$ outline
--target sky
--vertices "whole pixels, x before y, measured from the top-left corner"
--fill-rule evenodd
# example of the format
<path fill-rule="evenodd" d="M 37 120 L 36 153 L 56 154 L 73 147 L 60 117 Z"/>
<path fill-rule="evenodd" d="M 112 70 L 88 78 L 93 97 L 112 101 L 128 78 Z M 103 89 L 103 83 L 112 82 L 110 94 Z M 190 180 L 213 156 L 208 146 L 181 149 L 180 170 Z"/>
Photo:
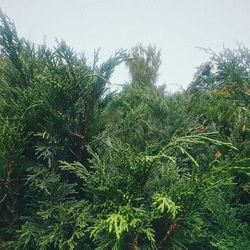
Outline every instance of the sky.
<path fill-rule="evenodd" d="M 80 52 L 84 51 L 91 63 L 94 50 L 100 48 L 100 60 L 103 61 L 113 54 L 118 49 L 129 49 L 141 42 L 145 46 L 152 44 L 161 50 L 161 58 L 162 62 L 158 84 L 165 84 L 170 92 L 181 88 L 185 89 L 192 80 L 197 67 L 208 60 L 210 56 L 198 48 L 210 48 L 217 53 L 224 48 L 237 48 L 237 43 L 241 43 L 250 49 L 250 34 L 249 30 L 250 18 L 250 0 L 0 0 L 0 7 L 16 24 L 18 34 L 38 44 L 45 42 L 50 47 L 55 46 L 55 39 L 64 40 L 71 46 Z M 121 65 L 116 70 L 111 80 L 114 89 L 130 80 L 125 66 Z"/>

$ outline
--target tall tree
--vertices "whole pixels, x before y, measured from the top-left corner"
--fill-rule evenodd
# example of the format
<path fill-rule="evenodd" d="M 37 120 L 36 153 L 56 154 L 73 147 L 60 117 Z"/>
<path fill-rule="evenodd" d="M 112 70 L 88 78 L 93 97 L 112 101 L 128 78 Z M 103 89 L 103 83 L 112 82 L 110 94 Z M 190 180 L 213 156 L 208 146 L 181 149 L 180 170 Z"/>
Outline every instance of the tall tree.
<path fill-rule="evenodd" d="M 160 60 L 161 52 L 154 46 L 150 45 L 147 47 L 143 47 L 143 44 L 139 44 L 137 45 L 131 49 L 130 53 L 131 59 L 127 61 L 127 64 L 131 78 L 132 85 L 133 84 L 147 85 L 150 86 L 155 85 L 159 74 L 159 68 L 161 64 L 161 58 Z"/>

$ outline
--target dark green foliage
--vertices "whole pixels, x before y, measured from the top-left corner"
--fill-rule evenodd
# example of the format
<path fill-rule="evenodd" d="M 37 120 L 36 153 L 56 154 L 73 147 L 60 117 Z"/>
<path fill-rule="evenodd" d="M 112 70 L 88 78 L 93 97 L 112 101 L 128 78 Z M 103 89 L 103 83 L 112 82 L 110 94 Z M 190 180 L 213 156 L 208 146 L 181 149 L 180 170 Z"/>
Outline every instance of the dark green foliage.
<path fill-rule="evenodd" d="M 0 249 L 7 249 L 146 249 L 249 249 L 250 243 L 250 190 L 249 97 L 249 51 L 243 47 L 233 51 L 224 49 L 219 55 L 212 54 L 211 61 L 201 66 L 188 90 L 174 94 L 166 94 L 164 88 L 155 86 L 160 64 L 160 52 L 154 47 L 135 47 L 129 56 L 122 50 L 102 64 L 98 64 L 98 53 L 94 57 L 94 63 L 88 64 L 84 56 L 77 53 L 64 42 L 58 42 L 53 50 L 43 45 L 38 47 L 18 37 L 13 23 L 1 12 L 0 39 L 0 212 Z M 116 66 L 123 61 L 127 62 L 132 77 L 130 85 L 125 86 L 119 94 L 109 92 L 109 80 Z"/>
<path fill-rule="evenodd" d="M 187 95 L 176 94 L 172 96 L 165 96 L 163 88 L 150 87 L 146 86 L 134 86 L 127 88 L 114 98 L 108 107 L 107 114 L 107 130 L 124 141 L 132 145 L 141 150 L 149 150 L 149 152 L 156 150 L 160 148 L 170 141 L 173 136 L 182 135 L 187 131 L 192 129 L 196 124 L 196 117 L 189 114 L 188 106 L 191 96 Z M 172 112 L 174 108 L 177 112 Z"/>
<path fill-rule="evenodd" d="M 76 201 L 73 196 L 77 193 L 74 189 L 74 185 L 61 181 L 58 175 L 52 174 L 42 166 L 31 166 L 28 170 L 26 185 L 27 191 L 25 199 L 27 203 L 27 210 L 21 220 L 22 225 L 20 230 L 18 230 L 19 236 L 18 242 L 16 243 L 15 248 L 20 249 L 47 249 L 51 248 L 68 249 L 73 249 L 78 245 L 86 246 L 86 243 L 82 243 L 85 238 L 86 233 L 86 229 L 90 223 L 88 220 L 90 212 L 90 205 L 84 201 Z"/>
<path fill-rule="evenodd" d="M 42 45 L 35 49 L 33 45 L 23 39 L 18 38 L 14 24 L 1 12 L 1 32 L 0 36 L 1 54 L 0 115 L 0 162 L 1 166 L 0 183 L 1 187 L 0 198 L 0 213 L 1 229 L 4 233 L 3 239 L 10 239 L 12 235 L 4 232 L 16 224 L 21 216 L 25 214 L 30 205 L 26 197 L 27 193 L 36 186 L 35 184 L 28 187 L 24 186 L 27 175 L 27 167 L 39 164 L 49 171 L 48 175 L 53 174 L 58 175 L 58 160 L 77 161 L 84 162 L 88 159 L 87 147 L 92 141 L 105 127 L 105 123 L 102 117 L 102 113 L 110 98 L 106 88 L 115 66 L 125 60 L 126 56 L 123 51 L 118 51 L 113 58 L 97 66 L 97 54 L 93 65 L 88 65 L 84 56 L 77 53 L 63 42 L 58 43 L 55 49 L 51 50 Z M 39 176 L 41 180 L 40 186 L 44 185 L 43 181 L 48 180 L 43 170 Z M 76 181 L 74 176 L 65 175 L 61 177 L 70 182 Z M 66 199 L 63 193 L 61 199 Z M 60 212 L 59 207 L 54 209 Z M 33 213 L 37 210 L 33 207 Z M 57 189 L 58 185 L 52 188 Z"/>

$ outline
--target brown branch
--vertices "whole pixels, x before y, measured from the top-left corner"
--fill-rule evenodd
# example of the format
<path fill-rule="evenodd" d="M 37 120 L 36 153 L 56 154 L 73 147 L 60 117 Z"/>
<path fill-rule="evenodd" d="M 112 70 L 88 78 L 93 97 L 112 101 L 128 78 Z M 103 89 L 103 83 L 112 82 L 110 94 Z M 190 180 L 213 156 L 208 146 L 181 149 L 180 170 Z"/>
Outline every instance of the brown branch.
<path fill-rule="evenodd" d="M 130 246 L 130 250 L 137 250 L 138 248 L 137 249 L 138 243 L 138 235 L 137 235 L 134 233 L 133 232 L 131 241 Z"/>
<path fill-rule="evenodd" d="M 4 204 L 6 208 L 10 215 L 10 225 L 13 225 L 16 221 L 18 218 L 18 210 L 17 206 L 18 198 L 18 193 L 19 187 L 17 186 L 17 182 L 15 182 L 15 180 L 12 175 L 14 170 L 14 166 L 13 165 L 14 163 L 11 157 L 6 156 L 7 166 L 7 175 L 6 180 L 1 183 L 1 185 L 5 188 L 6 192 L 7 203 L 6 201 L 5 204 Z"/>
<path fill-rule="evenodd" d="M 91 140 L 85 143 L 86 147 L 92 144 L 93 140 Z"/>
<path fill-rule="evenodd" d="M 78 159 L 78 155 L 71 149 L 69 149 L 72 154 Z"/>
<path fill-rule="evenodd" d="M 77 134 L 75 133 L 73 134 L 79 138 L 80 138 L 79 152 L 78 155 L 77 159 L 79 162 L 82 158 L 82 152 L 86 147 L 86 137 L 88 130 L 88 117 L 89 119 L 88 112 L 87 104 L 88 100 L 87 97 L 85 97 L 83 98 L 83 102 L 84 110 L 82 120 L 82 132 L 81 134 Z"/>
<path fill-rule="evenodd" d="M 71 153 L 76 157 L 77 161 L 81 161 L 82 155 L 82 151 L 92 142 L 86 142 L 86 137 L 88 130 L 88 111 L 87 104 L 88 100 L 87 97 L 84 97 L 83 100 L 83 105 L 84 111 L 82 115 L 82 128 L 80 133 L 76 132 L 69 131 L 70 134 L 79 140 L 78 145 L 77 153 L 73 152 L 70 148 Z"/>
<path fill-rule="evenodd" d="M 82 138 L 80 146 L 80 151 L 84 149 L 85 147 L 85 145 L 84 140 L 86 139 L 86 135 L 88 130 L 88 114 L 87 103 L 87 99 L 85 96 L 84 101 L 84 107 L 83 122 L 82 134 Z M 81 151 L 80 154 L 81 156 Z"/>
<path fill-rule="evenodd" d="M 145 185 L 147 181 L 149 174 L 149 172 L 152 166 L 152 163 L 149 167 L 148 165 L 148 168 L 144 169 L 144 170 L 140 178 L 140 180 L 138 186 L 138 191 L 139 189 L 141 193 L 142 192 Z"/>
<path fill-rule="evenodd" d="M 73 134 L 73 136 L 78 138 L 82 140 L 84 139 L 83 135 L 76 133 L 75 133 L 71 131 L 69 131 L 72 136 Z"/>
<path fill-rule="evenodd" d="M 166 231 L 163 238 L 161 239 L 157 245 L 159 249 L 161 249 L 166 241 L 170 236 L 176 229 L 177 225 L 177 222 L 182 218 L 180 217 L 176 218 L 178 219 L 173 220 L 173 221 L 170 226 Z"/>
<path fill-rule="evenodd" d="M 83 136 L 85 137 L 87 133 L 88 129 L 88 116 L 87 101 L 88 103 L 87 98 L 84 98 L 84 109 L 83 124 Z"/>

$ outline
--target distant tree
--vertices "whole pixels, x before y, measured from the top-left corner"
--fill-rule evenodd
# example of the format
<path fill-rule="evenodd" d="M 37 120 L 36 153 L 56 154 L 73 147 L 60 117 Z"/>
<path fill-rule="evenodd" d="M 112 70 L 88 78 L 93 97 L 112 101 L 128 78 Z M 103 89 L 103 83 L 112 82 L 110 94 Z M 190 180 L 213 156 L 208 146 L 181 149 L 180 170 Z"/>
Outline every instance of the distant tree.
<path fill-rule="evenodd" d="M 140 84 L 152 86 L 156 83 L 159 73 L 159 68 L 161 64 L 161 58 L 160 60 L 161 52 L 154 46 L 150 45 L 147 47 L 143 47 L 143 44 L 139 44 L 137 45 L 131 49 L 130 53 L 131 59 L 127 61 L 127 66 L 128 66 L 132 84 Z"/>

